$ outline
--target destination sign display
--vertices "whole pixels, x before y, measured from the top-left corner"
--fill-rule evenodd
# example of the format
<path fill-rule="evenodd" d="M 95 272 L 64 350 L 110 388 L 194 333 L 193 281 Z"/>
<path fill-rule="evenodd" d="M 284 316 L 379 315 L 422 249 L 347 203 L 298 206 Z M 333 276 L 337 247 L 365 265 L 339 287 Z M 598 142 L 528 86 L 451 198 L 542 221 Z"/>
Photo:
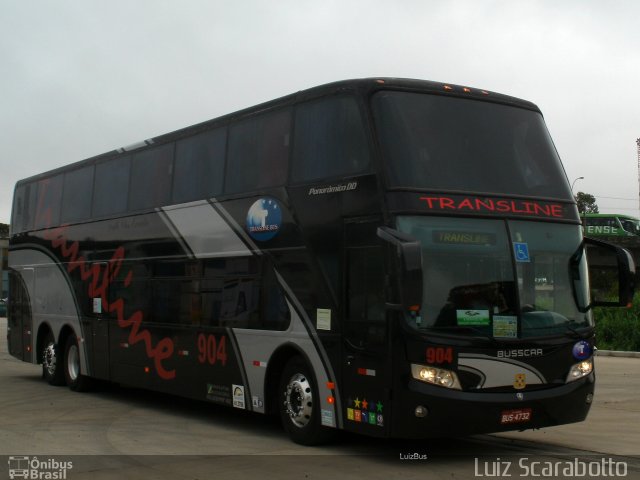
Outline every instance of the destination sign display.
<path fill-rule="evenodd" d="M 485 197 L 472 195 L 452 194 L 431 194 L 403 192 L 394 192 L 389 194 L 389 204 L 393 210 L 400 211 L 410 210 L 420 212 L 428 212 L 452 215 L 458 214 L 467 215 L 522 217 L 555 220 L 572 220 L 579 221 L 576 205 L 570 202 L 524 199 L 517 199 L 498 197 Z"/>

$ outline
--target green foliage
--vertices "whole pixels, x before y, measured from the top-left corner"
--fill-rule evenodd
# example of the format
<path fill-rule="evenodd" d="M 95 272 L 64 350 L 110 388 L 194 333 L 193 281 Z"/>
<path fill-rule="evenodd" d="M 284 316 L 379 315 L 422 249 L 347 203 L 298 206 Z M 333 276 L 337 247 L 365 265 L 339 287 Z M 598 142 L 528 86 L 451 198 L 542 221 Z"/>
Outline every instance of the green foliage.
<path fill-rule="evenodd" d="M 606 350 L 635 351 L 640 351 L 640 294 L 636 294 L 632 308 L 603 308 L 601 307 L 594 309 L 594 313 L 596 326 L 596 346 L 601 349 Z"/>
<path fill-rule="evenodd" d="M 5 238 L 9 236 L 9 226 L 8 224 L 0 223 L 0 238 Z"/>
<path fill-rule="evenodd" d="M 590 213 L 599 213 L 598 207 L 596 203 L 596 199 L 593 195 L 586 193 L 582 192 L 578 192 L 575 196 L 579 213 L 581 214 Z"/>

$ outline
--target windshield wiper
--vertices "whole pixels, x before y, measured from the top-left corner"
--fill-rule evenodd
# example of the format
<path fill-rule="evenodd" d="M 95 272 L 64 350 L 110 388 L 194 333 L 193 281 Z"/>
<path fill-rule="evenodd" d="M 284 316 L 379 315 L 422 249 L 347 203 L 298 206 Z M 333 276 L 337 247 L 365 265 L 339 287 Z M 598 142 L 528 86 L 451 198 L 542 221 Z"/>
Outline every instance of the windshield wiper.
<path fill-rule="evenodd" d="M 486 339 L 490 341 L 495 344 L 499 342 L 491 335 L 476 327 L 463 325 L 451 325 L 447 326 L 433 326 L 428 329 L 434 331 L 448 331 L 458 333 L 463 332 L 467 332 L 474 333 L 476 337 L 481 337 Z"/>
<path fill-rule="evenodd" d="M 565 336 L 572 338 L 581 339 L 585 339 L 591 336 L 593 328 L 588 326 L 585 328 L 589 329 L 582 333 L 578 331 L 578 329 L 571 325 L 577 323 L 574 321 L 569 323 L 565 323 L 563 326 L 567 329 L 564 333 Z"/>

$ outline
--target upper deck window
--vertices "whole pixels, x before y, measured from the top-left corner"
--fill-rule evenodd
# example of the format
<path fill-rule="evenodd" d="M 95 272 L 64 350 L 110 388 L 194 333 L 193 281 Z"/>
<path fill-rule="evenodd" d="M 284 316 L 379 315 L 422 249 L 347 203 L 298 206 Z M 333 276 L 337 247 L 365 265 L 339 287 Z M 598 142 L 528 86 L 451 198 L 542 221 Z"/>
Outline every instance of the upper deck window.
<path fill-rule="evenodd" d="M 242 120 L 230 127 L 229 132 L 227 165 L 225 183 L 225 192 L 234 193 L 257 190 L 262 188 L 283 185 L 287 178 L 290 135 L 291 112 L 287 110 L 268 113 Z"/>
<path fill-rule="evenodd" d="M 88 166 L 64 173 L 64 185 L 62 203 L 61 223 L 84 220 L 90 217 L 94 175 L 94 166 Z"/>
<path fill-rule="evenodd" d="M 17 187 L 15 192 L 13 208 L 13 216 L 11 222 L 11 228 L 12 234 L 18 233 L 32 229 L 35 215 L 37 183 L 27 183 Z"/>
<path fill-rule="evenodd" d="M 173 181 L 173 202 L 180 203 L 206 198 L 210 198 L 222 192 L 223 183 L 226 141 L 226 129 L 222 128 L 197 135 L 177 142 L 174 174 Z"/>
<path fill-rule="evenodd" d="M 126 212 L 129 186 L 130 170 L 130 157 L 126 156 L 113 159 L 96 165 L 95 181 L 92 212 L 93 216 L 101 216 Z"/>
<path fill-rule="evenodd" d="M 134 154 L 131 166 L 131 186 L 129 194 L 129 210 L 145 209 L 165 205 L 169 203 L 171 184 L 171 174 L 174 144 L 167 144 L 159 147 L 147 150 Z"/>
<path fill-rule="evenodd" d="M 292 181 L 309 181 L 351 175 L 363 172 L 369 167 L 370 158 L 366 136 L 361 114 L 354 97 L 335 97 L 322 99 L 298 106 L 296 110 L 292 176 Z"/>
<path fill-rule="evenodd" d="M 373 102 L 374 116 L 384 156 L 390 187 L 408 187 L 440 191 L 449 190 L 568 199 L 572 198 L 564 171 L 540 113 L 525 109 L 482 101 L 435 95 L 390 91 L 376 93 Z"/>
<path fill-rule="evenodd" d="M 61 174 L 52 177 L 43 179 L 37 182 L 38 188 L 35 222 L 35 229 L 48 228 L 58 224 L 60 220 L 60 212 L 63 182 L 63 175 Z"/>

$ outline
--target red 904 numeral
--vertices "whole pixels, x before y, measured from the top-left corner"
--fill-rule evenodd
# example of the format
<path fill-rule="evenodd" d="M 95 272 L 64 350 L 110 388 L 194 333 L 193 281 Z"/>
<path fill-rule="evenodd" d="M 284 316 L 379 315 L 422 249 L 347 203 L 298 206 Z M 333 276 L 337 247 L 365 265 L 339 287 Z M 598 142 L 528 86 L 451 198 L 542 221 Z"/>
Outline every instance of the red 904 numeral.
<path fill-rule="evenodd" d="M 206 335 L 202 333 L 198 336 L 197 342 L 198 352 L 198 359 L 199 363 L 203 363 L 207 362 L 211 365 L 215 365 L 219 361 L 223 367 L 225 366 L 227 361 L 226 346 L 226 335 L 221 335 L 218 340 L 215 335 L 212 334 Z"/>
<path fill-rule="evenodd" d="M 427 363 L 432 364 L 453 363 L 453 352 L 452 347 L 428 347 L 426 350 L 426 355 Z"/>

